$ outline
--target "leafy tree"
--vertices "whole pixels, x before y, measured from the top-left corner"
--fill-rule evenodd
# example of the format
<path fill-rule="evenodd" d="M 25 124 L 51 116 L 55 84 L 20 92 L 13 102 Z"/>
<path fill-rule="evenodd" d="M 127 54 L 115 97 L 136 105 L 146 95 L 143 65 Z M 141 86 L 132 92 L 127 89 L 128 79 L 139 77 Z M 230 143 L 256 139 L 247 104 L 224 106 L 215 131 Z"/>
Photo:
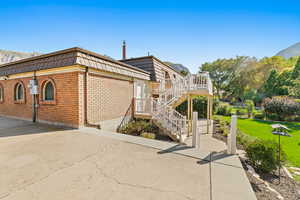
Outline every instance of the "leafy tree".
<path fill-rule="evenodd" d="M 278 75 L 276 70 L 274 69 L 273 69 L 270 74 L 265 83 L 263 86 L 263 88 L 264 92 L 267 97 L 272 97 L 275 92 L 275 87 L 276 87 L 274 83 L 277 81 Z"/>
<path fill-rule="evenodd" d="M 300 79 L 295 79 L 297 80 L 293 80 L 293 84 L 292 87 L 289 87 L 289 95 L 299 98 L 300 96 Z"/>
<path fill-rule="evenodd" d="M 282 71 L 288 67 L 292 67 L 293 66 L 292 63 L 286 61 L 283 57 L 279 56 L 274 56 L 272 57 L 266 57 L 261 59 L 259 63 L 258 70 L 258 71 L 264 80 L 265 79 L 269 76 L 269 73 L 273 70 L 277 70 L 275 71 L 280 72 Z"/>
<path fill-rule="evenodd" d="M 235 74 L 238 69 L 243 62 L 243 60 L 247 58 L 242 56 L 237 56 L 236 58 L 228 59 L 219 59 L 211 63 L 205 63 L 201 66 L 200 70 L 204 71 L 208 71 L 212 80 L 214 86 L 216 90 L 216 93 L 219 99 L 221 98 L 221 91 L 226 89 L 235 76 Z"/>
<path fill-rule="evenodd" d="M 300 91 L 299 87 L 300 81 L 300 57 L 294 57 L 287 59 L 279 56 L 267 57 L 260 60 L 254 58 L 242 56 L 236 56 L 238 57 L 227 59 L 219 59 L 210 63 L 204 63 L 199 69 L 203 71 L 208 71 L 214 85 L 215 93 L 219 99 L 225 99 L 231 102 L 235 101 L 239 102 L 243 102 L 248 99 L 253 100 L 257 103 L 261 103 L 264 98 L 281 95 L 285 95 L 297 97 L 300 97 Z M 297 63 L 295 67 L 293 66 Z"/>
<path fill-rule="evenodd" d="M 268 78 L 264 84 L 263 86 L 263 90 L 266 96 L 269 97 L 281 95 L 288 95 L 289 93 L 289 88 L 292 84 L 290 80 L 290 75 L 291 75 L 290 71 L 285 71 L 280 74 L 275 70 L 272 70 Z"/>
<path fill-rule="evenodd" d="M 243 57 L 239 57 L 242 58 L 238 60 L 235 62 L 239 63 L 236 71 L 234 75 L 230 81 L 226 89 L 225 89 L 227 96 L 229 96 L 243 102 L 245 101 L 245 99 L 249 98 L 249 94 L 257 89 L 255 86 L 256 85 L 255 68 L 257 61 L 255 58 Z"/>
<path fill-rule="evenodd" d="M 297 62 L 292 72 L 291 73 L 291 78 L 290 82 L 291 82 L 289 86 L 290 86 L 289 89 L 289 94 L 295 97 L 296 97 L 300 98 L 300 57 L 299 57 Z"/>
<path fill-rule="evenodd" d="M 300 79 L 300 57 L 299 57 L 295 66 L 292 72 L 291 77 L 293 79 Z"/>
<path fill-rule="evenodd" d="M 246 100 L 245 103 L 247 111 L 248 117 L 249 118 L 251 118 L 253 114 L 254 108 L 254 104 L 252 100 Z"/>

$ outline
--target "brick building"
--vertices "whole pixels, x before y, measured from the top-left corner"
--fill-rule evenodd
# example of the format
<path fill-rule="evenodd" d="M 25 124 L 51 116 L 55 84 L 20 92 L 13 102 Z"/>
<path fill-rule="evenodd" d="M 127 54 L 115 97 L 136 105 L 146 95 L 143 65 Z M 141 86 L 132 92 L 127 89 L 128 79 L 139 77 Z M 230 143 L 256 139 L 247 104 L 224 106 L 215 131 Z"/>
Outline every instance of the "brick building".
<path fill-rule="evenodd" d="M 151 119 L 162 131 L 173 139 L 181 141 L 191 132 L 191 123 L 193 108 L 193 99 L 199 95 L 207 97 L 207 118 L 204 122 L 208 133 L 212 128 L 212 84 L 207 72 L 184 76 L 167 64 L 152 56 L 126 59 L 126 47 L 124 43 L 123 48 L 123 59 L 118 61 L 81 48 L 72 48 L 0 65 L 0 116 L 5 116 L 77 128 L 87 126 L 94 126 L 113 131 L 129 122 L 133 118 Z M 188 102 L 187 117 L 179 113 L 174 109 L 184 101 Z"/>
<path fill-rule="evenodd" d="M 100 125 L 105 127 L 106 122 L 114 121 L 117 125 L 132 103 L 135 93 L 136 88 L 142 88 L 142 95 L 146 97 L 148 95 L 147 88 L 149 87 L 150 73 L 138 68 L 86 50 L 79 48 L 72 48 L 64 50 L 42 55 L 5 64 L 0 66 L 0 115 L 28 120 L 32 119 L 41 122 L 74 127 L 80 127 L 88 125 Z M 32 94 L 32 90 L 28 86 L 33 83 L 37 84 L 38 94 Z"/>

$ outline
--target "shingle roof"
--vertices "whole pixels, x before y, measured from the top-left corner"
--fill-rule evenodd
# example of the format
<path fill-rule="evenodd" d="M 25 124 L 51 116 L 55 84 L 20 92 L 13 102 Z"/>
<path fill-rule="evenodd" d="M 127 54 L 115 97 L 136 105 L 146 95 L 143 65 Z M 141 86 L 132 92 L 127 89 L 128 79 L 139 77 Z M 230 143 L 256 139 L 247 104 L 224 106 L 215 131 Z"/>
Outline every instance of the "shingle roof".
<path fill-rule="evenodd" d="M 148 56 L 136 57 L 123 60 L 119 60 L 122 61 L 120 62 L 125 61 L 138 60 L 150 58 L 155 60 L 160 63 L 171 69 L 177 73 L 181 74 L 179 73 L 181 72 L 179 72 L 174 68 L 170 65 L 162 61 L 156 57 L 152 55 Z"/>
<path fill-rule="evenodd" d="M 0 65 L 0 76 L 39 70 L 73 65 L 77 65 L 76 64 L 99 69 L 122 74 L 139 78 L 148 79 L 149 75 L 150 73 L 141 69 L 110 58 L 78 47 L 77 47 L 67 49 L 37 56 L 32 57 L 8 63 Z"/>

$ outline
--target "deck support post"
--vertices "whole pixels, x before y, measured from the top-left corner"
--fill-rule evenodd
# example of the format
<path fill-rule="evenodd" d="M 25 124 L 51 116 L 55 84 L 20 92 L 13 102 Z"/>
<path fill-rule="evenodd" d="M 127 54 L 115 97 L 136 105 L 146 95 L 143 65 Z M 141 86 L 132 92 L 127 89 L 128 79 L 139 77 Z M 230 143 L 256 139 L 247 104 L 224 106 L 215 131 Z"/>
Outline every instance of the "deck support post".
<path fill-rule="evenodd" d="M 192 132 L 192 122 L 193 106 L 193 100 L 191 95 L 188 95 L 188 100 L 187 98 L 188 104 L 188 114 L 187 112 L 188 120 L 188 136 L 190 136 Z"/>
<path fill-rule="evenodd" d="M 212 120 L 213 112 L 213 97 L 210 97 L 210 120 Z"/>
<path fill-rule="evenodd" d="M 213 123 L 212 119 L 213 113 L 213 97 L 212 96 L 208 97 L 210 98 L 210 105 L 209 120 L 209 133 L 212 134 L 213 132 Z"/>
<path fill-rule="evenodd" d="M 193 112 L 193 117 L 192 121 L 193 119 L 192 128 L 192 147 L 194 147 L 198 149 L 199 147 L 200 149 L 200 138 L 199 129 L 197 128 L 198 126 L 198 112 Z"/>
<path fill-rule="evenodd" d="M 192 121 L 193 119 L 193 99 L 191 95 L 190 100 L 190 105 L 191 109 L 190 107 L 190 112 L 191 120 L 190 118 L 191 123 L 191 127 L 190 131 L 192 134 L 192 127 L 194 122 Z"/>
<path fill-rule="evenodd" d="M 210 99 L 208 95 L 207 98 L 207 134 L 209 134 L 209 130 L 210 120 Z"/>

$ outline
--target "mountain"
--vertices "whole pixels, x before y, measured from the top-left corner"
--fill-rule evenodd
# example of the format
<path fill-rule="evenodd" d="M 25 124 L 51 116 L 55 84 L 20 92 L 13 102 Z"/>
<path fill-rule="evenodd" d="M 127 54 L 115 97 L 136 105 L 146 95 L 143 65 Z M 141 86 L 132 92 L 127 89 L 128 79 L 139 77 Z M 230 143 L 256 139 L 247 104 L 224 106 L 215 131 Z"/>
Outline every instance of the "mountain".
<path fill-rule="evenodd" d="M 34 52 L 32 53 L 18 52 L 14 51 L 0 50 L 0 64 L 3 64 L 15 61 L 22 59 L 31 57 L 39 55 L 42 55 L 39 53 Z"/>
<path fill-rule="evenodd" d="M 169 65 L 174 69 L 179 72 L 184 71 L 188 73 L 190 73 L 189 69 L 183 65 L 182 64 L 174 63 L 167 61 L 164 62 Z"/>
<path fill-rule="evenodd" d="M 300 56 L 300 42 L 298 43 L 297 43 L 287 48 L 282 50 L 275 55 L 277 56 L 281 56 L 287 59 L 288 58 L 296 56 Z"/>

